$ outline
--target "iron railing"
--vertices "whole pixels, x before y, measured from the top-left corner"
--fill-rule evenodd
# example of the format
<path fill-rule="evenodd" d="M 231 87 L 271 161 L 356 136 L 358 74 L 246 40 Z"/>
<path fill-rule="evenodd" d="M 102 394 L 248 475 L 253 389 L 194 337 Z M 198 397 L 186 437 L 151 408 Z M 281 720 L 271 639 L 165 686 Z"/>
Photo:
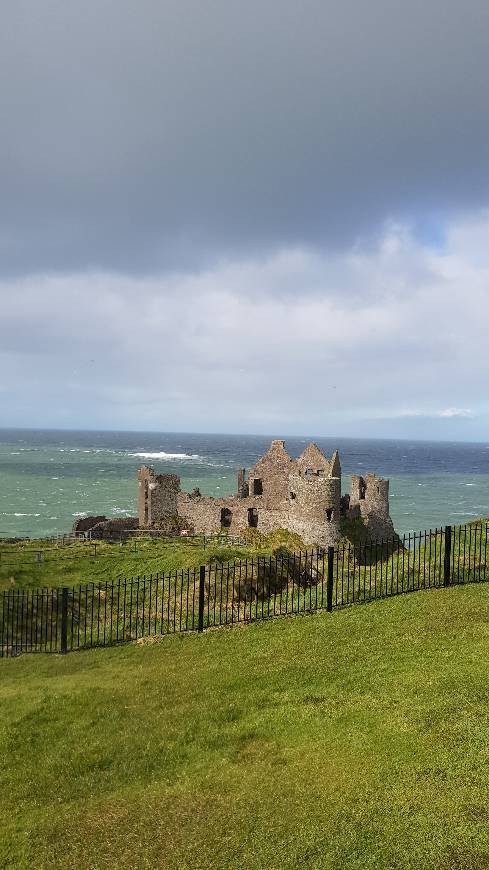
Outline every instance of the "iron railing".
<path fill-rule="evenodd" d="M 327 610 L 418 590 L 486 580 L 488 559 L 488 523 L 433 530 L 367 544 L 338 546 L 291 554 L 286 552 L 234 562 L 215 562 L 195 568 L 103 583 L 53 589 L 14 589 L 4 592 L 0 601 L 0 657 L 13 656 L 23 652 L 62 652 L 108 645 L 177 632 L 202 631 L 207 628 L 265 619 L 281 615 Z"/>

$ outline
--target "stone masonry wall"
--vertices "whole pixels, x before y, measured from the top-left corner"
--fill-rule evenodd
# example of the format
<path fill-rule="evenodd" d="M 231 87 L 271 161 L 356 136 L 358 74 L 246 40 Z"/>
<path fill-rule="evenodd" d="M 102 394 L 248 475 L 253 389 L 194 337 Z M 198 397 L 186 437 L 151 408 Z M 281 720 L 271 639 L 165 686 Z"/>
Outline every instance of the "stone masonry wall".
<path fill-rule="evenodd" d="M 217 533 L 224 527 L 235 534 L 251 526 L 264 533 L 283 527 L 298 533 L 307 545 L 316 544 L 326 546 L 337 543 L 340 532 L 341 468 L 337 451 L 329 461 L 315 444 L 310 444 L 297 460 L 291 459 L 282 440 L 274 440 L 266 454 L 252 467 L 246 482 L 245 469 L 238 470 L 237 494 L 228 498 L 201 496 L 198 490 L 190 494 L 181 491 L 179 477 L 175 475 L 157 475 L 152 468 L 144 466 L 139 469 L 139 523 L 141 528 L 157 525 L 164 517 L 178 517 L 196 532 Z M 394 532 L 389 513 L 388 482 L 371 474 L 353 477 L 348 515 L 362 517 L 367 527 L 369 539 L 393 536 Z"/>
<path fill-rule="evenodd" d="M 143 465 L 138 471 L 138 513 L 140 527 L 149 527 L 162 518 L 178 515 L 177 495 L 180 491 L 180 479 L 177 475 L 169 474 L 157 475 L 152 468 Z"/>
<path fill-rule="evenodd" d="M 249 496 L 259 495 L 261 499 L 260 503 L 261 509 L 283 510 L 287 509 L 289 489 L 289 475 L 296 465 L 285 449 L 285 442 L 281 440 L 274 440 L 266 454 L 251 468 L 248 476 L 249 490 Z M 261 487 L 262 493 L 256 493 L 256 489 Z M 259 487 L 255 486 L 259 481 Z"/>
<path fill-rule="evenodd" d="M 379 477 L 372 473 L 368 473 L 364 476 L 352 475 L 352 479 L 350 499 L 350 516 L 360 515 L 366 525 L 368 538 L 372 540 L 388 539 L 393 537 L 395 533 L 389 510 L 389 481 Z"/>
<path fill-rule="evenodd" d="M 341 478 L 325 478 L 315 475 L 297 473 L 290 476 L 290 489 L 289 528 L 301 535 L 306 543 L 318 543 L 324 546 L 332 545 L 339 539 L 340 525 Z"/>

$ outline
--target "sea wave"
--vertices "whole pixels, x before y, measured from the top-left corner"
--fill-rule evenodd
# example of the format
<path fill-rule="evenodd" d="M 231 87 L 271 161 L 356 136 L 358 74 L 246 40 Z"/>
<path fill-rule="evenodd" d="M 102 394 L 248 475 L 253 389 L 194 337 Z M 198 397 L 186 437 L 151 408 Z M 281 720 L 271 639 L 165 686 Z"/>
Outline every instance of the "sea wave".
<path fill-rule="evenodd" d="M 203 458 L 197 454 L 175 453 L 169 453 L 161 451 L 162 452 L 139 452 L 129 453 L 128 456 L 147 459 L 181 459 L 197 460 Z"/>

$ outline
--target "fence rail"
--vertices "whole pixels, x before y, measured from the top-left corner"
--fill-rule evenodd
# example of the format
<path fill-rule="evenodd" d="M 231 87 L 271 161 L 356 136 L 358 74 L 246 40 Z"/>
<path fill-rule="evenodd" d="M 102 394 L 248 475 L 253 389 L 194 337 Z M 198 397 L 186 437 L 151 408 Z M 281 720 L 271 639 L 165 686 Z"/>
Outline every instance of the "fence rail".
<path fill-rule="evenodd" d="M 72 588 L 16 590 L 4 591 L 0 604 L 0 657 L 14 656 L 24 652 L 62 652 L 108 645 L 177 632 L 202 631 L 207 628 L 323 609 L 327 610 L 418 590 L 488 579 L 488 524 L 430 530 L 399 538 L 356 546 L 341 546 L 223 563 L 216 562 L 196 568 Z"/>

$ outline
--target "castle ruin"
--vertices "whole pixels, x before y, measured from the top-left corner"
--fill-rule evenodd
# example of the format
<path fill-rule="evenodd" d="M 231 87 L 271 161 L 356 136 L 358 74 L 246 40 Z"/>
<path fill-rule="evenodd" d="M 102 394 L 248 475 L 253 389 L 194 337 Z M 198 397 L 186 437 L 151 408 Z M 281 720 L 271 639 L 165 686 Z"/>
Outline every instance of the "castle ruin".
<path fill-rule="evenodd" d="M 340 518 L 362 518 L 368 540 L 387 539 L 395 534 L 389 511 L 389 481 L 370 474 L 353 476 L 350 495 L 341 496 L 341 467 L 337 450 L 329 460 L 316 445 L 311 443 L 296 460 L 287 453 L 284 440 L 273 440 L 269 449 L 250 470 L 246 480 L 246 469 L 240 469 L 237 476 L 237 492 L 233 497 L 221 498 L 201 495 L 198 489 L 190 493 L 181 491 L 179 476 L 172 474 L 157 474 L 152 467 L 142 466 L 138 472 L 138 508 L 140 529 L 162 528 L 170 521 L 180 520 L 182 525 L 198 533 L 218 533 L 223 529 L 236 534 L 249 527 L 258 529 L 265 534 L 280 528 L 285 528 L 300 535 L 306 545 L 334 546 L 340 537 Z"/>

